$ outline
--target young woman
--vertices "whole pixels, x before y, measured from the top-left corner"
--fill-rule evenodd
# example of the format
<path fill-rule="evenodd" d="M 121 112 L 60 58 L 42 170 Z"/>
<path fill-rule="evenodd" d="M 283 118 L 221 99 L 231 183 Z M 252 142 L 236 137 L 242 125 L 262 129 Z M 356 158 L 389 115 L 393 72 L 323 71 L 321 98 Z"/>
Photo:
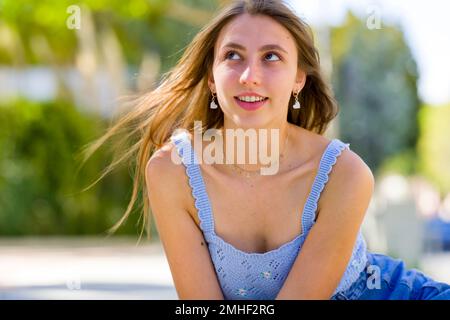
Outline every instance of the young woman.
<path fill-rule="evenodd" d="M 330 140 L 322 135 L 338 111 L 336 103 L 320 71 L 319 57 L 309 28 L 282 1 L 234 1 L 197 34 L 178 63 L 155 90 L 145 95 L 139 105 L 117 123 L 93 148 L 98 146 L 127 126 L 133 129 L 126 138 L 136 135 L 139 139 L 119 161 L 136 154 L 136 178 L 131 202 L 122 221 L 129 215 L 141 185 L 148 198 L 144 199 L 144 217 L 147 227 L 151 208 L 180 299 L 450 299 L 450 285 L 436 282 L 418 271 L 406 269 L 404 263 L 384 255 L 368 253 L 360 228 L 374 189 L 374 177 L 364 161 L 339 139 Z M 255 163 L 237 163 L 234 151 L 243 151 L 247 159 L 256 153 L 247 145 L 240 149 L 232 145 L 227 132 L 237 132 L 241 129 L 258 131 L 258 141 L 263 140 L 278 154 L 272 174 L 260 174 L 267 165 L 260 156 Z M 203 134 L 213 129 L 222 144 L 214 150 L 232 161 L 201 161 L 213 139 L 194 139 L 197 133 Z M 265 141 L 259 133 L 276 129 L 275 138 Z"/>

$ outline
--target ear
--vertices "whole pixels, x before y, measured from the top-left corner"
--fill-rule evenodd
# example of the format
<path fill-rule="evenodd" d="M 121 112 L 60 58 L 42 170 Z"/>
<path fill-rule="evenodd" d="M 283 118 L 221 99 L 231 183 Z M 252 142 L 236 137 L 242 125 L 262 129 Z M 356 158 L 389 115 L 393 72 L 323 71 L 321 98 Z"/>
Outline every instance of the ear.
<path fill-rule="evenodd" d="M 298 92 L 302 90 L 306 82 L 306 73 L 302 70 L 299 68 L 298 67 L 297 72 L 296 79 L 294 87 L 294 91 Z"/>

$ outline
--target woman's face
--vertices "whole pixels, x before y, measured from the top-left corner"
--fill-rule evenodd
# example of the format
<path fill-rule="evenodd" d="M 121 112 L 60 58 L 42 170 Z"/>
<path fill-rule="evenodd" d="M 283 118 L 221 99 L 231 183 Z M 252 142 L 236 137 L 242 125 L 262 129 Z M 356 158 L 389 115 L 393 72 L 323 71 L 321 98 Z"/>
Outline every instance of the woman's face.
<path fill-rule="evenodd" d="M 298 67 L 298 60 L 296 45 L 289 31 L 276 21 L 267 16 L 243 14 L 230 21 L 221 31 L 215 45 L 213 69 L 212 75 L 209 79 L 209 86 L 212 92 L 217 93 L 218 102 L 225 116 L 225 127 L 249 128 L 280 127 L 287 119 L 288 105 L 292 92 L 297 92 L 302 89 L 305 81 L 305 75 Z M 256 105 L 239 101 L 238 97 L 259 95 L 268 99 L 256 110 L 248 110 Z"/>

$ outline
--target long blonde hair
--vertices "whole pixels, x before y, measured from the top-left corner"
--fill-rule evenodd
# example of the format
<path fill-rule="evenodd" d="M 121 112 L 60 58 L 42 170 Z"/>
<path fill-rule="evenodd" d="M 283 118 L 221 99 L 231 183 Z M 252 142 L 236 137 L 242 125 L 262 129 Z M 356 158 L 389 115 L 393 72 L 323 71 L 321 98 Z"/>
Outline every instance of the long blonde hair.
<path fill-rule="evenodd" d="M 87 146 L 83 152 L 85 161 L 108 140 L 118 137 L 118 142 L 114 144 L 116 152 L 113 160 L 94 183 L 95 184 L 118 165 L 131 159 L 134 178 L 131 198 L 123 216 L 109 231 L 114 232 L 127 219 L 141 194 L 143 207 L 143 222 L 141 234 L 145 230 L 150 238 L 150 210 L 145 181 L 145 167 L 152 154 L 166 143 L 175 129 L 181 128 L 193 133 L 195 121 L 202 121 L 202 132 L 210 128 L 220 128 L 223 124 L 223 113 L 220 108 L 210 109 L 211 96 L 207 80 L 212 71 L 214 56 L 214 47 L 219 34 L 223 27 L 234 18 L 245 13 L 252 15 L 266 15 L 277 21 L 292 34 L 298 51 L 298 66 L 307 74 L 306 83 L 298 98 L 302 106 L 301 110 L 289 108 L 287 121 L 319 134 L 323 134 L 331 120 L 338 114 L 338 108 L 330 88 L 324 80 L 320 70 L 320 61 L 318 52 L 315 47 L 311 29 L 285 4 L 279 0 L 237 0 L 223 8 L 193 39 L 176 65 L 167 73 L 163 75 L 160 84 L 153 90 L 142 95 L 135 102 L 133 107 L 110 126 L 104 135 Z M 291 95 L 290 106 L 294 102 Z"/>

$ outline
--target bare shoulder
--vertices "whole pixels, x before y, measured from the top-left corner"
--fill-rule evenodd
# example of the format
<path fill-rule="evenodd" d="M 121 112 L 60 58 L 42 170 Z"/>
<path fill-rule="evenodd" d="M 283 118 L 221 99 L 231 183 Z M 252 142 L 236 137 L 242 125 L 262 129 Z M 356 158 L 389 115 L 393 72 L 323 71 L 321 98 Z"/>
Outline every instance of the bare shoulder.
<path fill-rule="evenodd" d="M 173 143 L 171 142 L 167 142 L 160 148 L 155 151 L 151 156 L 148 162 L 147 163 L 146 172 L 151 171 L 156 171 L 156 169 L 167 168 L 171 167 L 172 161 L 172 152 L 175 151 L 175 147 Z"/>
<path fill-rule="evenodd" d="M 338 180 L 339 183 L 352 179 L 374 179 L 370 169 L 360 156 L 349 148 L 345 148 L 338 157 L 336 162 L 333 166 L 333 168 L 330 174 L 329 180 Z M 314 133 L 302 128 L 299 128 L 305 145 L 305 149 L 310 149 L 314 157 L 318 159 L 320 158 L 327 147 L 332 141 L 332 140 L 324 136 Z"/>
<path fill-rule="evenodd" d="M 175 146 L 172 142 L 168 142 L 162 146 L 162 147 L 155 151 L 147 163 L 145 171 L 146 185 L 150 192 L 166 193 L 169 192 L 171 198 L 181 204 L 185 207 L 186 201 L 186 194 L 184 186 L 186 186 L 185 169 L 177 152 Z"/>
<path fill-rule="evenodd" d="M 147 182 L 154 182 L 162 178 L 176 178 L 176 171 L 182 170 L 181 166 L 175 164 L 172 158 L 174 156 L 175 146 L 170 142 L 165 144 L 154 152 L 148 161 L 145 169 Z"/>
<path fill-rule="evenodd" d="M 360 156 L 349 148 L 345 148 L 337 158 L 328 177 L 328 180 L 320 196 L 318 204 L 318 211 L 317 216 L 321 212 L 325 204 L 327 205 L 334 206 L 353 197 L 358 197 L 362 202 L 369 201 L 373 192 L 375 181 L 372 171 Z M 300 134 L 304 140 L 303 144 L 305 150 L 311 150 L 310 158 L 314 159 L 314 163 L 318 163 L 325 150 L 332 140 L 324 136 L 314 133 L 300 127 Z"/>
<path fill-rule="evenodd" d="M 360 156 L 349 148 L 345 148 L 338 157 L 328 177 L 328 181 L 323 191 L 318 205 L 319 211 L 324 207 L 324 203 L 331 207 L 338 206 L 343 203 L 355 203 L 359 202 L 364 207 L 370 200 L 374 190 L 375 180 L 373 173 L 369 167 Z"/>
<path fill-rule="evenodd" d="M 348 148 L 344 148 L 341 153 L 338 157 L 336 161 L 330 174 L 330 181 L 333 185 L 344 184 L 373 184 L 374 182 L 374 177 L 372 172 L 368 165 L 364 161 L 357 153 Z"/>

